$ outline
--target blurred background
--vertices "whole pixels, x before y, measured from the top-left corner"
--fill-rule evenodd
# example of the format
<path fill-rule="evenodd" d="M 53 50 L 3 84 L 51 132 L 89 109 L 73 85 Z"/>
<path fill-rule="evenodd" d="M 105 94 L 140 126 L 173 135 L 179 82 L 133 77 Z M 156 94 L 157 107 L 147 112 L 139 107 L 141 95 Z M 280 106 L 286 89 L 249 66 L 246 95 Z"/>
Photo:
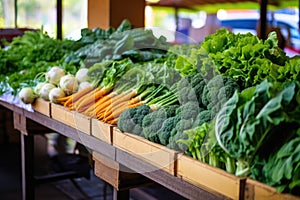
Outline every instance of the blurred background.
<path fill-rule="evenodd" d="M 184 1 L 176 0 L 145 0 L 145 19 L 144 26 L 149 28 L 152 27 L 158 27 L 170 31 L 166 36 L 170 42 L 181 43 L 200 43 L 209 34 L 213 33 L 221 27 L 225 27 L 236 33 L 240 32 L 243 33 L 250 32 L 256 35 L 259 30 L 260 10 L 261 6 L 260 1 L 216 0 L 205 1 L 201 0 L 188 0 Z M 65 38 L 80 39 L 80 29 L 88 27 L 88 0 L 50 0 L 46 1 L 36 0 L 0 0 L 0 28 L 4 29 L 11 28 L 21 28 L 40 29 L 41 27 L 51 36 L 58 37 L 57 31 L 61 31 L 61 37 Z M 300 54 L 299 13 L 299 0 L 269 0 L 267 7 L 267 30 L 279 29 L 284 39 L 284 48 L 288 54 Z M 58 18 L 57 8 L 58 3 L 62 3 L 61 12 L 61 30 L 58 30 Z"/>

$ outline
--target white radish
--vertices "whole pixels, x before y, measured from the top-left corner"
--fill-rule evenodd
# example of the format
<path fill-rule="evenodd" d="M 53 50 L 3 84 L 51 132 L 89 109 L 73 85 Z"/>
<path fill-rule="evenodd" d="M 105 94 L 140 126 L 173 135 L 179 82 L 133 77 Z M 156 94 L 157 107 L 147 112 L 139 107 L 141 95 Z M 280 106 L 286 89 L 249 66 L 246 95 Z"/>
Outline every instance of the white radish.
<path fill-rule="evenodd" d="M 75 76 L 79 83 L 80 83 L 84 82 L 89 81 L 88 70 L 87 68 L 81 68 L 76 72 Z"/>
<path fill-rule="evenodd" d="M 79 85 L 78 91 L 79 91 L 87 87 L 93 86 L 92 85 L 90 82 L 86 81 L 85 82 L 81 82 Z"/>
<path fill-rule="evenodd" d="M 42 87 L 47 83 L 45 82 L 41 82 L 37 84 L 34 88 L 34 93 L 38 95 L 40 94 L 40 91 Z"/>
<path fill-rule="evenodd" d="M 34 102 L 35 98 L 34 90 L 30 87 L 25 87 L 21 89 L 18 95 L 19 95 L 19 99 L 25 104 L 32 104 Z"/>
<path fill-rule="evenodd" d="M 78 88 L 79 85 L 77 80 L 74 75 L 70 74 L 68 74 L 64 76 L 60 79 L 59 85 L 62 90 L 67 94 L 65 95 L 70 95 L 76 92 L 77 92 Z"/>
<path fill-rule="evenodd" d="M 61 78 L 61 77 L 65 75 L 65 73 L 63 69 L 57 66 L 53 66 L 48 72 L 47 71 L 45 77 L 47 82 L 52 83 L 50 84 L 58 85 Z"/>
<path fill-rule="evenodd" d="M 52 89 L 56 87 L 56 86 L 50 83 L 46 83 L 41 87 L 40 91 L 39 96 L 44 99 L 44 100 L 49 101 L 49 94 Z"/>
<path fill-rule="evenodd" d="M 65 97 L 65 95 L 64 91 L 60 88 L 56 87 L 57 88 L 53 88 L 49 93 L 49 98 L 50 102 L 56 103 L 60 103 L 59 102 L 57 99 L 63 97 Z"/>

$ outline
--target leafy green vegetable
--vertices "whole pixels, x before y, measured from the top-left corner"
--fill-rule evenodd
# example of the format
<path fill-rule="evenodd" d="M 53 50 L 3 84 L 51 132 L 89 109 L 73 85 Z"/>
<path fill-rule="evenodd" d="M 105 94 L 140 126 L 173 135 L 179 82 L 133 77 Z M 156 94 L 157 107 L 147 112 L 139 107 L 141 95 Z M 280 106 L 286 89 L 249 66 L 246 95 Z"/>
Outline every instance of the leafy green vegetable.
<path fill-rule="evenodd" d="M 275 129 L 284 123 L 292 123 L 296 121 L 296 112 L 299 116 L 299 108 L 297 100 L 299 91 L 299 84 L 295 82 L 283 85 L 271 84 L 266 80 L 257 86 L 253 95 L 243 95 L 236 92 L 225 104 L 218 114 L 216 120 L 216 137 L 220 146 L 229 154 L 238 160 L 236 175 L 241 176 L 249 176 L 251 165 L 255 157 L 263 147 L 269 143 L 266 142 L 272 138 L 276 138 L 280 140 L 281 134 L 276 133 Z"/>

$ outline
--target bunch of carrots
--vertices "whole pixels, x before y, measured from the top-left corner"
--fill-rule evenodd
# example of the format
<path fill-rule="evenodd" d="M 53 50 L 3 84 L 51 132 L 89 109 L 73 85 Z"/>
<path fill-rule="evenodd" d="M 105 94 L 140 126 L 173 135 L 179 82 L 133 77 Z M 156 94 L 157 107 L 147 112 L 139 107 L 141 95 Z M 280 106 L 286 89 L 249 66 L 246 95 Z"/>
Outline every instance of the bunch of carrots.
<path fill-rule="evenodd" d="M 66 97 L 61 98 L 60 100 L 63 105 L 71 110 L 75 110 L 86 115 L 90 117 L 96 118 L 104 122 L 115 125 L 117 124 L 120 114 L 129 108 L 134 108 L 145 104 L 167 91 L 163 85 L 158 85 L 152 84 L 150 85 L 142 85 L 135 89 L 131 89 L 123 92 L 118 92 L 118 90 L 110 90 L 88 87 L 78 92 Z"/>
<path fill-rule="evenodd" d="M 97 80 L 99 84 L 93 84 L 93 86 L 89 86 L 69 96 L 58 99 L 64 107 L 66 107 L 70 110 L 74 110 L 90 117 L 96 118 L 104 122 L 115 125 L 117 124 L 120 114 L 129 108 L 134 108 L 146 104 L 155 109 L 165 104 L 171 104 L 177 101 L 177 96 L 171 92 L 164 84 L 156 84 L 148 78 L 154 76 L 136 67 L 132 67 L 132 63 L 129 59 L 124 60 L 112 63 L 110 67 L 105 71 L 102 78 Z"/>

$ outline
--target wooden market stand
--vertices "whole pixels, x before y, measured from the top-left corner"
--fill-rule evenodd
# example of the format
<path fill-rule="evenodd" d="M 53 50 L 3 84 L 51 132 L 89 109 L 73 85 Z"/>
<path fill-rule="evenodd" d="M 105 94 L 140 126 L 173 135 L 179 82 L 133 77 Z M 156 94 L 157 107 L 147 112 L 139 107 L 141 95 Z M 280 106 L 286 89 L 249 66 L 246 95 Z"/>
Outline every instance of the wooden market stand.
<path fill-rule="evenodd" d="M 94 174 L 114 187 L 113 195 L 114 199 L 129 199 L 129 189 L 135 187 L 148 183 L 155 182 L 171 190 L 188 199 L 242 199 L 248 200 L 261 199 L 300 199 L 300 198 L 290 195 L 277 193 L 275 189 L 247 178 L 240 178 L 221 170 L 192 159 L 177 152 L 134 135 L 120 132 L 117 128 L 88 117 L 82 115 L 73 111 L 70 111 L 59 105 L 38 100 L 34 108 L 34 112 L 0 100 L 0 106 L 1 106 L 13 113 L 14 128 L 20 131 L 21 143 L 22 187 L 22 200 L 34 199 L 35 180 L 34 179 L 34 158 L 34 135 L 47 133 L 53 131 L 72 139 L 82 144 L 92 151 L 94 163 Z M 88 27 L 92 28 L 96 27 L 107 28 L 110 26 L 117 27 L 124 18 L 128 18 L 134 27 L 144 27 L 144 14 L 145 0 L 133 0 L 129 2 L 120 0 L 88 0 Z"/>
<path fill-rule="evenodd" d="M 67 109 L 60 105 L 55 104 L 39 99 L 38 98 L 33 106 L 33 111 L 28 110 L 4 101 L 0 99 L 0 106 L 13 113 L 13 120 L 14 128 L 19 130 L 21 139 L 22 190 L 22 200 L 30 200 L 34 199 L 35 189 L 34 162 L 39 162 L 34 159 L 34 136 L 38 134 L 45 134 L 53 131 L 79 142 L 92 151 L 92 156 L 94 161 L 93 170 L 96 175 L 107 183 L 113 186 L 113 199 L 129 199 L 129 193 L 130 189 L 136 187 L 155 182 L 188 199 L 203 199 L 207 200 L 228 199 L 252 200 L 259 199 L 271 199 L 300 200 L 300 198 L 292 195 L 279 193 L 273 188 L 264 184 L 248 178 L 240 178 L 221 170 L 195 160 L 182 154 L 132 134 L 120 132 L 116 127 Z"/>
<path fill-rule="evenodd" d="M 34 162 L 35 162 L 33 154 L 34 150 L 34 135 L 43 133 L 49 129 L 72 139 L 84 145 L 93 151 L 93 158 L 95 161 L 95 174 L 101 178 L 101 170 L 103 170 L 103 165 L 108 166 L 115 166 L 115 168 L 111 167 L 111 170 L 106 170 L 104 174 L 107 178 L 116 177 L 113 181 L 105 179 L 114 187 L 114 199 L 129 199 L 129 188 L 143 184 L 147 182 L 145 177 L 164 186 L 169 189 L 189 199 L 197 199 L 200 197 L 204 199 L 227 199 L 229 198 L 216 192 L 209 192 L 205 189 L 195 186 L 195 185 L 185 181 L 178 177 L 142 159 L 123 149 L 114 146 L 111 142 L 103 141 L 93 136 L 83 132 L 60 121 L 39 112 L 32 112 L 27 110 L 3 101 L 0 101 L 0 105 L 13 112 L 14 120 L 14 127 L 20 131 L 21 143 L 22 185 L 22 199 L 25 200 L 34 199 Z M 123 178 L 122 174 L 116 176 L 115 173 L 122 173 L 119 166 L 123 166 L 136 172 L 146 172 L 138 175 L 133 173 L 133 176 L 124 176 L 125 180 L 119 180 Z M 119 185 L 122 181 L 126 183 L 125 186 Z"/>

